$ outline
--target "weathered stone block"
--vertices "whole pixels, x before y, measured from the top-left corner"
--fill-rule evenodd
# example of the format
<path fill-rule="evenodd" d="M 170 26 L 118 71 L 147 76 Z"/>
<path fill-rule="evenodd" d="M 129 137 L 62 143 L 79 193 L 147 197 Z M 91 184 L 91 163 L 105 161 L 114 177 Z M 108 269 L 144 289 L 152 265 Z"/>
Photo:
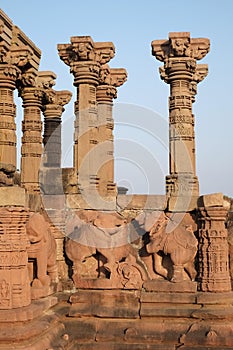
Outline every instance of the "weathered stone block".
<path fill-rule="evenodd" d="M 192 313 L 192 317 L 200 319 L 233 319 L 233 306 L 229 304 L 230 305 L 225 304 L 227 305 L 205 305 L 198 310 L 197 310 Z"/>
<path fill-rule="evenodd" d="M 223 198 L 223 194 L 221 193 L 213 193 L 215 194 L 210 194 L 204 195 L 202 196 L 203 200 L 204 207 L 221 206 L 223 206 L 224 202 Z"/>
<path fill-rule="evenodd" d="M 140 311 L 140 316 L 143 317 L 191 317 L 191 316 L 195 310 L 199 310 L 201 307 L 201 305 L 183 304 L 175 305 L 177 304 L 161 303 L 142 303 Z"/>
<path fill-rule="evenodd" d="M 200 304 L 221 304 L 225 305 L 229 304 L 233 304 L 233 292 L 221 293 L 210 293 L 206 292 L 204 293 L 200 292 L 198 293 L 197 294 L 197 303 Z"/>
<path fill-rule="evenodd" d="M 13 186 L 9 187 L 0 187 L 0 206 L 15 206 L 24 207 L 26 204 L 26 200 L 25 189 L 22 188 L 17 186 Z"/>
<path fill-rule="evenodd" d="M 60 168 L 46 168 L 44 167 L 40 172 L 40 187 L 43 193 L 46 194 L 55 195 L 59 195 L 64 193 L 62 179 L 62 169 Z"/>
<path fill-rule="evenodd" d="M 144 282 L 143 286 L 146 291 L 151 292 L 181 292 L 179 293 L 190 292 L 195 293 L 197 290 L 197 284 L 196 282 L 188 281 L 183 281 L 175 283 L 163 280 L 149 280 L 145 282 Z"/>
<path fill-rule="evenodd" d="M 189 195 L 191 196 L 171 196 L 168 200 L 168 209 L 169 211 L 180 212 L 192 211 L 196 209 L 197 207 L 197 201 L 198 197 L 197 196 L 193 196 Z"/>
<path fill-rule="evenodd" d="M 75 194 L 68 194 L 66 197 L 66 204 L 68 208 L 73 209 L 83 209 L 104 210 L 108 210 L 115 211 L 116 209 L 116 197 L 114 196 L 102 197 L 90 194 L 86 196 L 87 195 Z"/>
<path fill-rule="evenodd" d="M 143 303 L 162 303 L 183 304 L 195 304 L 196 302 L 197 295 L 194 293 L 181 293 L 183 294 L 178 293 L 166 292 L 168 293 L 160 292 L 141 292 L 140 302 Z"/>
<path fill-rule="evenodd" d="M 167 204 L 167 199 L 165 195 L 121 195 L 117 196 L 117 205 L 121 210 L 124 209 L 136 209 L 155 210 L 163 210 L 166 208 Z"/>
<path fill-rule="evenodd" d="M 134 291 L 128 291 L 114 290 L 110 291 L 106 290 L 97 290 L 87 291 L 80 290 L 69 298 L 72 305 L 69 314 L 69 316 L 77 317 L 84 316 L 113 317 L 118 318 L 135 318 L 139 317 L 139 294 Z"/>

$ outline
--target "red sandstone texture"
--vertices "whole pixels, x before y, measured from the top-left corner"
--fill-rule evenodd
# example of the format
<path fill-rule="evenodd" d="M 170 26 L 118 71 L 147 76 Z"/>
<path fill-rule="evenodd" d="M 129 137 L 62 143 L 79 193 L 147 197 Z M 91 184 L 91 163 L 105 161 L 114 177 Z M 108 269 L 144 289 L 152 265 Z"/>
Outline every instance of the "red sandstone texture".
<path fill-rule="evenodd" d="M 113 135 L 114 122 L 112 115 L 113 99 L 117 98 L 117 90 L 128 78 L 124 68 L 110 68 L 108 62 L 115 56 L 115 48 L 112 42 L 94 42 L 90 36 L 73 36 L 68 44 L 58 44 L 58 52 L 61 60 L 70 67 L 77 93 L 75 105 L 74 168 L 61 169 L 61 124 L 63 108 L 71 99 L 71 92 L 54 90 L 56 74 L 50 71 L 39 71 L 41 51 L 0 9 L 0 106 L 1 110 L 0 133 L 0 349 L 77 349 L 135 349 L 176 350 L 233 349 L 232 242 L 232 201 L 220 193 L 200 196 L 196 168 L 193 104 L 197 90 L 197 84 L 204 79 L 208 71 L 207 65 L 197 64 L 209 51 L 209 40 L 204 38 L 192 39 L 189 32 L 169 33 L 169 39 L 152 41 L 152 54 L 164 64 L 160 69 L 161 78 L 170 85 L 169 110 L 169 145 L 170 169 L 166 181 L 166 196 L 117 195 L 117 188 L 114 182 Z M 16 88 L 23 102 L 21 165 L 20 173 L 16 171 L 16 135 L 14 93 Z"/>

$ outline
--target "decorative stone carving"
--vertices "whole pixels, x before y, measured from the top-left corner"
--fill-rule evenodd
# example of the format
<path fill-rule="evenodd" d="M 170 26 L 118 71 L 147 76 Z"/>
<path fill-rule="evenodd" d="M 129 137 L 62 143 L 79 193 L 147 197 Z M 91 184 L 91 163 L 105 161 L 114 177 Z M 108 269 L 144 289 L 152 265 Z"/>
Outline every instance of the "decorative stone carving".
<path fill-rule="evenodd" d="M 120 86 L 126 80 L 126 71 L 121 69 L 110 70 L 106 63 L 114 56 L 115 50 L 114 45 L 110 42 L 93 42 L 92 38 L 88 36 L 82 36 L 78 37 L 71 37 L 71 44 L 59 44 L 58 49 L 60 57 L 64 62 L 70 66 L 70 70 L 74 76 L 74 84 L 78 89 L 77 100 L 75 104 L 75 115 L 76 113 L 75 128 L 74 163 L 75 171 L 78 175 L 79 192 L 85 195 L 103 196 L 116 195 L 116 189 L 113 178 L 113 163 L 112 159 L 113 155 L 112 118 L 112 99 L 116 97 L 116 86 Z"/>
<path fill-rule="evenodd" d="M 27 235 L 26 236 L 25 224 L 28 217 L 28 211 L 22 207 L 15 207 L 1 207 L 0 210 L 0 309 L 8 309 L 17 308 L 29 305 L 31 301 L 30 288 L 27 266 L 27 250 L 29 246 L 29 241 Z"/>
<path fill-rule="evenodd" d="M 175 229 L 168 230 L 169 220 L 163 212 L 160 217 L 151 229 L 149 234 L 150 242 L 146 245 L 146 249 L 149 254 L 153 254 L 154 271 L 161 276 L 168 278 L 168 270 L 163 267 L 162 263 L 163 255 L 160 253 L 169 254 L 173 265 L 173 271 L 171 281 L 174 282 L 180 282 L 188 278 L 184 274 L 184 269 L 188 274 L 189 277 L 193 282 L 196 276 L 196 271 L 194 267 L 194 261 L 197 251 L 197 239 L 196 239 L 191 225 L 187 225 L 179 224 Z"/>
<path fill-rule="evenodd" d="M 122 68 L 120 69 L 115 68 L 112 69 L 106 64 L 101 67 L 100 74 L 99 84 L 96 91 L 98 118 L 98 146 L 96 149 L 96 157 L 95 157 L 97 177 L 99 178 L 99 194 L 104 197 L 111 194 L 116 195 L 116 185 L 114 182 L 114 160 L 113 156 L 114 152 L 113 135 L 114 122 L 112 115 L 113 98 L 117 98 L 117 92 L 116 87 L 123 85 L 127 78 L 127 74 L 126 70 Z"/>
<path fill-rule="evenodd" d="M 34 291 L 34 295 L 41 297 L 49 294 L 49 287 L 53 282 L 57 282 L 57 275 L 56 252 L 56 243 L 54 238 L 50 231 L 50 225 L 45 219 L 43 215 L 39 213 L 32 213 L 26 225 L 26 231 L 30 242 L 30 246 L 28 249 L 29 267 L 30 277 Z"/>
<path fill-rule="evenodd" d="M 169 125 L 170 123 L 169 143 L 170 147 L 169 158 L 170 175 L 166 179 L 166 191 L 169 197 L 177 198 L 187 196 L 190 198 L 199 194 L 199 189 L 198 180 L 196 175 L 195 152 L 194 121 L 194 117 L 192 113 L 192 104 L 195 100 L 194 97 L 196 93 L 196 85 L 207 75 L 208 69 L 207 65 L 197 65 L 195 61 L 202 58 L 208 53 L 210 44 L 208 39 L 192 39 L 189 32 L 179 33 L 169 33 L 169 40 L 158 40 L 152 41 L 152 53 L 156 58 L 164 63 L 164 67 L 160 68 L 160 74 L 162 79 L 170 85 L 169 112 Z M 173 200 L 171 202 L 171 210 L 173 206 L 182 207 Z M 189 208 L 189 202 L 183 205 L 183 212 Z"/>
<path fill-rule="evenodd" d="M 199 207 L 199 274 L 198 278 L 199 282 L 199 287 L 201 291 L 210 292 L 226 292 L 231 290 L 229 262 L 228 233 L 225 224 L 228 209 L 223 206 L 223 200 L 218 205 L 214 205 Z M 205 195 L 203 198 L 203 203 L 211 203 L 208 198 L 216 197 L 215 195 Z"/>
<path fill-rule="evenodd" d="M 133 229 L 118 213 L 105 213 L 90 211 L 86 214 L 85 212 L 79 212 L 78 217 L 74 220 L 77 224 L 66 243 L 66 253 L 69 259 L 73 261 L 73 279 L 76 287 L 85 288 L 116 288 L 137 289 L 141 288 L 142 284 L 148 277 L 145 267 L 138 255 L 137 250 L 129 243 L 131 236 L 136 233 L 129 231 Z M 85 264 L 88 266 L 85 270 Z M 89 258 L 89 264 L 87 264 Z"/>
<path fill-rule="evenodd" d="M 41 161 L 42 151 L 43 153 L 42 144 L 42 130 L 41 111 L 43 104 L 44 97 L 46 89 L 51 89 L 55 83 L 54 80 L 57 76 L 52 72 L 38 72 L 31 70 L 24 74 L 19 87 L 19 93 L 23 100 L 24 114 L 24 119 L 22 123 L 22 127 L 23 135 L 22 139 L 21 162 L 21 180 L 22 186 L 26 188 L 29 193 L 39 193 L 40 190 L 39 185 L 39 172 Z"/>
<path fill-rule="evenodd" d="M 0 163 L 11 164 L 16 167 L 16 137 L 15 114 L 16 110 L 13 98 L 13 92 L 16 87 L 17 83 L 21 77 L 21 73 L 29 68 L 38 69 L 40 58 L 40 51 L 26 36 L 18 27 L 14 26 L 12 22 L 1 11 L 0 18 L 2 24 L 0 36 L 0 101 L 0 111 L 1 115 L 0 130 Z"/>

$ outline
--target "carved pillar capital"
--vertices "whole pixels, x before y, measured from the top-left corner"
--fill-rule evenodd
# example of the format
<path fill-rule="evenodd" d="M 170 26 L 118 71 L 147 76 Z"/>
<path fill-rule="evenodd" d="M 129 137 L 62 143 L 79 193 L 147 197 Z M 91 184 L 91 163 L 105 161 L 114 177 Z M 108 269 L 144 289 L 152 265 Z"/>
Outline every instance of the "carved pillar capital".
<path fill-rule="evenodd" d="M 61 117 L 64 110 L 64 106 L 69 102 L 72 96 L 71 92 L 65 90 L 61 91 L 56 91 L 50 88 L 45 91 L 43 111 L 44 117 L 44 133 L 43 142 L 45 147 L 44 152 L 44 165 L 48 167 L 60 167 L 61 159 Z"/>
<path fill-rule="evenodd" d="M 210 43 L 209 39 L 205 38 L 190 38 L 190 32 L 170 32 L 169 35 L 169 39 L 160 40 L 156 40 L 152 41 L 152 55 L 156 57 L 159 61 L 165 62 L 166 59 L 171 58 L 176 58 L 180 57 L 192 58 L 196 60 L 200 60 L 200 59 L 204 58 L 209 51 L 210 47 Z"/>
<path fill-rule="evenodd" d="M 90 36 L 77 36 L 75 37 L 71 37 L 71 44 L 58 44 L 58 50 L 60 58 L 62 59 L 64 63 L 70 66 L 70 71 L 74 76 L 74 85 L 77 86 L 82 83 L 87 84 L 98 85 L 98 81 L 99 73 L 101 65 L 107 63 L 110 59 L 114 57 L 115 50 L 114 45 L 110 42 L 94 42 Z"/>
<path fill-rule="evenodd" d="M 117 90 L 116 88 L 124 84 L 127 79 L 127 73 L 125 69 L 121 68 L 111 68 L 106 64 L 101 67 L 99 78 L 99 84 L 97 87 L 97 102 L 100 103 L 105 103 L 110 102 L 111 104 L 113 99 L 117 98 Z"/>
<path fill-rule="evenodd" d="M 45 91 L 44 98 L 44 109 L 43 111 L 45 118 L 60 118 L 64 110 L 64 106 L 70 102 L 72 95 L 71 91 L 66 90 L 58 91 L 52 89 L 48 89 Z"/>
<path fill-rule="evenodd" d="M 156 57 L 160 61 L 164 62 L 164 67 L 160 68 L 160 72 L 161 78 L 167 83 L 171 85 L 173 81 L 180 80 L 185 80 L 191 83 L 196 83 L 201 81 L 207 74 L 208 70 L 206 65 L 200 65 L 200 67 L 196 64 L 196 60 L 200 60 L 209 52 L 210 44 L 209 39 L 203 38 L 192 39 L 189 32 L 179 33 L 169 33 L 169 40 L 156 40 L 152 41 L 152 55 Z M 202 76 L 201 80 L 197 79 L 198 74 Z"/>

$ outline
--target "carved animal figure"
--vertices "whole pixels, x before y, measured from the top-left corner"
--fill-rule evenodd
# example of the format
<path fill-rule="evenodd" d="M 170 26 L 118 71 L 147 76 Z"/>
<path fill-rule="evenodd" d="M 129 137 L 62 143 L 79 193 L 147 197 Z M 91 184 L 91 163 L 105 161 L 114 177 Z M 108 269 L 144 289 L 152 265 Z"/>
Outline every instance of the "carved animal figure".
<path fill-rule="evenodd" d="M 130 243 L 130 237 L 134 236 L 130 232 L 133 228 L 123 217 L 116 213 L 112 213 L 108 214 L 94 211 L 85 213 L 80 212 L 77 221 L 78 226 L 75 227 L 73 232 L 70 234 L 65 247 L 67 256 L 73 263 L 73 277 L 79 275 L 82 269 L 82 265 L 86 260 L 88 258 L 94 255 L 98 252 L 105 258 L 104 268 L 113 275 L 118 263 L 130 256 L 135 257 L 135 263 L 139 264 L 146 275 L 146 271 L 143 262 L 139 259 L 138 252 Z M 80 218 L 86 221 L 80 222 Z"/>
<path fill-rule="evenodd" d="M 167 278 L 168 272 L 162 265 L 162 256 L 158 253 L 162 251 L 165 255 L 170 254 L 170 257 L 173 264 L 173 275 L 171 280 L 174 282 L 182 281 L 184 278 L 184 270 L 187 272 L 191 280 L 194 280 L 196 276 L 196 271 L 194 267 L 194 259 L 196 255 L 198 242 L 193 232 L 191 225 L 183 225 L 181 224 L 173 230 L 167 233 L 166 230 L 168 219 L 165 215 L 161 215 L 161 218 L 157 221 L 155 226 L 151 230 L 149 235 L 150 237 L 150 242 L 146 245 L 146 249 L 148 253 L 153 254 L 154 262 L 154 268 L 155 272 L 164 277 Z"/>
<path fill-rule="evenodd" d="M 28 259 L 36 259 L 36 277 L 33 281 L 32 286 L 35 287 L 40 287 L 48 285 L 52 282 L 56 282 L 57 280 L 56 250 L 56 244 L 55 240 L 50 231 L 49 224 L 45 219 L 43 215 L 39 213 L 33 213 L 30 217 L 26 225 L 26 231 L 29 238 L 30 244 L 28 251 Z"/>

